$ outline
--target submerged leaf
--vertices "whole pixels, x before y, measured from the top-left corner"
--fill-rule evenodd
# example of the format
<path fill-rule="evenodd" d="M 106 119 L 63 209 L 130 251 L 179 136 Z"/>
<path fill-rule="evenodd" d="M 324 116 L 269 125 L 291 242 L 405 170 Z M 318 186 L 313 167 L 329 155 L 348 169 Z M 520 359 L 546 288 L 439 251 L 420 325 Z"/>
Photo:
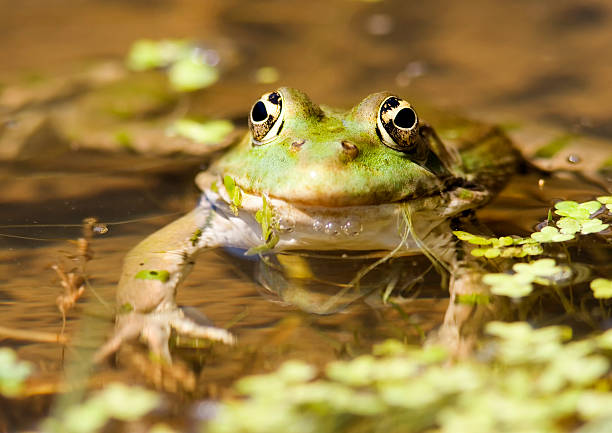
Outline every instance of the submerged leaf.
<path fill-rule="evenodd" d="M 534 278 L 530 275 L 514 274 L 491 273 L 483 276 L 482 281 L 491 286 L 491 294 L 506 296 L 515 298 L 527 296 L 531 293 L 533 289 L 531 284 Z"/>
<path fill-rule="evenodd" d="M 156 68 L 165 67 L 178 60 L 190 56 L 195 47 L 190 41 L 177 39 L 167 39 L 158 41 L 147 39 L 143 39 L 135 41 L 131 48 L 126 60 L 128 68 L 137 71 L 146 70 Z"/>
<path fill-rule="evenodd" d="M 213 84 L 219 79 L 219 73 L 216 68 L 207 64 L 202 60 L 193 56 L 188 58 L 184 58 L 177 61 L 171 66 L 168 75 L 171 86 L 177 91 L 188 92 L 204 88 Z"/>
<path fill-rule="evenodd" d="M 612 298 L 612 281 L 604 278 L 598 278 L 590 282 L 590 287 L 593 292 L 594 297 L 600 299 L 607 299 Z"/>
<path fill-rule="evenodd" d="M 210 120 L 202 122 L 186 118 L 177 120 L 168 130 L 169 135 L 177 135 L 185 137 L 198 143 L 209 144 L 215 144 L 224 140 L 234 129 L 234 125 L 229 120 Z"/>

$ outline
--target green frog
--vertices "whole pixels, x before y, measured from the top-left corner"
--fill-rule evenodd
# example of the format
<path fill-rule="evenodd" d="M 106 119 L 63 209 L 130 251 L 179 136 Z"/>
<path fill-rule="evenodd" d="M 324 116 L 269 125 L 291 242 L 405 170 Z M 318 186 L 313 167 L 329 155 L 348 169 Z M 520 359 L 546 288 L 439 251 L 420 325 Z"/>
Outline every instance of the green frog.
<path fill-rule="evenodd" d="M 387 92 L 371 94 L 348 111 L 315 104 L 300 90 L 284 87 L 263 95 L 253 104 L 248 117 L 249 130 L 246 135 L 195 179 L 203 193 L 197 207 L 186 215 L 149 236 L 127 254 L 118 287 L 117 299 L 119 308 L 115 334 L 97 353 L 101 359 L 117 349 L 128 339 L 142 338 L 155 355 L 169 361 L 168 340 L 172 330 L 196 338 L 205 338 L 232 344 L 236 338 L 224 329 L 198 323 L 174 303 L 177 288 L 187 275 L 198 253 L 209 248 L 228 247 L 259 255 L 295 251 L 379 251 L 382 258 L 424 252 L 450 272 L 450 297 L 472 283 L 468 273 L 461 271 L 463 261 L 451 233 L 451 221 L 490 200 L 520 164 L 520 156 L 501 129 L 433 111 L 417 112 L 410 102 Z"/>

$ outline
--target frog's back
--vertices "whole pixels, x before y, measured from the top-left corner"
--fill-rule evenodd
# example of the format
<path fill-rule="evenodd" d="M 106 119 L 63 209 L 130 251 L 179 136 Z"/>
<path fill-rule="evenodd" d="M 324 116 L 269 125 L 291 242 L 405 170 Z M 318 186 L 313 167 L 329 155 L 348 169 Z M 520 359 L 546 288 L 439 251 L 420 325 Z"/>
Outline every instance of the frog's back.
<path fill-rule="evenodd" d="M 470 119 L 455 113 L 426 106 L 419 106 L 419 115 L 433 127 L 446 147 L 456 149 L 460 157 L 459 170 L 467 180 L 491 190 L 493 192 L 500 189 L 512 174 L 516 173 L 523 164 L 523 158 L 511 140 L 499 126 L 489 124 Z"/>

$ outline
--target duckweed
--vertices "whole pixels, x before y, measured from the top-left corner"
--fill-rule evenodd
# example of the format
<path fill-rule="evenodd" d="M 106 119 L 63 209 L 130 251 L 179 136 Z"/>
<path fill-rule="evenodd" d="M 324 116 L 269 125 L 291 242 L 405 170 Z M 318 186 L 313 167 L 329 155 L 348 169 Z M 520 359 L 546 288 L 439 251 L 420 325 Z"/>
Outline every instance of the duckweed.
<path fill-rule="evenodd" d="M 134 421 L 140 418 L 158 406 L 161 400 L 160 396 L 156 393 L 139 387 L 132 387 L 117 383 L 111 383 L 101 390 L 95 393 L 81 404 L 71 406 L 63 413 L 59 417 L 46 419 L 44 431 L 72 433 L 86 433 L 98 431 L 112 419 L 123 421 Z"/>
<path fill-rule="evenodd" d="M 608 299 L 612 298 L 612 281 L 604 278 L 598 278 L 590 282 L 590 288 L 592 289 L 594 297 L 600 299 Z"/>
<path fill-rule="evenodd" d="M 240 188 L 232 177 L 226 174 L 223 179 L 224 186 L 229 196 L 230 200 L 230 207 L 234 215 L 238 215 L 238 211 L 242 204 L 242 192 Z"/>
<path fill-rule="evenodd" d="M 25 379 L 30 376 L 32 369 L 32 365 L 27 362 L 19 360 L 15 352 L 9 348 L 0 348 L 0 395 L 3 395 L 7 397 L 14 397 L 19 395 L 22 391 Z"/>
<path fill-rule="evenodd" d="M 251 255 L 270 250 L 274 247 L 279 240 L 279 237 L 277 233 L 278 225 L 272 208 L 265 193 L 262 197 L 262 208 L 256 212 L 255 219 L 260 224 L 262 235 L 262 239 L 265 243 L 260 246 L 249 249 L 246 254 Z"/>
<path fill-rule="evenodd" d="M 202 122 L 192 119 L 184 118 L 176 121 L 168 130 L 168 134 L 182 136 L 198 143 L 209 144 L 219 143 L 226 138 L 228 134 L 232 132 L 234 128 L 233 124 L 227 120 L 211 120 Z"/>
<path fill-rule="evenodd" d="M 244 378 L 237 383 L 237 388 L 245 397 L 226 401 L 220 405 L 218 416 L 206 425 L 205 431 L 215 433 L 232 432 L 293 432 L 297 433 L 359 431 L 378 432 L 413 432 L 446 433 L 461 431 L 480 432 L 563 432 L 580 426 L 581 431 L 591 431 L 612 418 L 612 403 L 610 393 L 601 389 L 601 382 L 609 370 L 610 362 L 599 350 L 612 346 L 612 332 L 578 341 L 568 341 L 572 335 L 570 327 L 557 326 L 534 329 L 525 322 L 506 323 L 490 322 L 485 331 L 492 336 L 484 345 L 479 355 L 449 364 L 446 350 L 436 346 L 423 348 L 406 345 L 396 340 L 389 340 L 374 347 L 372 354 L 360 356 L 352 360 L 331 362 L 322 373 L 302 361 L 291 361 L 273 373 Z M 541 262 L 522 270 L 524 274 L 550 274 L 555 267 L 548 262 Z"/>
<path fill-rule="evenodd" d="M 141 71 L 159 68 L 168 67 L 168 76 L 171 87 L 175 90 L 181 92 L 189 92 L 207 87 L 215 83 L 219 77 L 219 71 L 215 67 L 208 64 L 200 52 L 198 46 L 190 40 L 176 39 L 166 39 L 157 41 L 148 39 L 143 39 L 135 42 L 132 46 L 126 61 L 128 68 L 135 71 Z"/>
<path fill-rule="evenodd" d="M 608 210 L 612 203 L 612 196 L 602 196 L 594 200 L 581 203 L 573 201 L 562 201 L 555 204 L 554 214 L 561 217 L 555 221 L 552 211 L 548 216 L 548 225 L 526 238 L 515 236 L 507 236 L 496 238 L 489 238 L 476 235 L 463 231 L 453 231 L 455 237 L 478 247 L 470 249 L 473 256 L 489 259 L 500 257 L 508 258 L 512 257 L 517 258 L 544 254 L 543 244 L 567 242 L 575 238 L 577 234 L 586 235 L 602 232 L 610 227 L 598 217 L 603 204 Z M 514 264 L 512 273 L 491 273 L 483 276 L 483 282 L 491 286 L 492 294 L 517 298 L 529 295 L 533 290 L 533 284 L 549 285 L 571 276 L 571 272 L 556 265 L 552 258 L 537 260 L 528 264 L 520 263 Z M 590 284 L 595 297 L 605 299 L 612 297 L 612 289 L 604 279 L 597 279 Z"/>

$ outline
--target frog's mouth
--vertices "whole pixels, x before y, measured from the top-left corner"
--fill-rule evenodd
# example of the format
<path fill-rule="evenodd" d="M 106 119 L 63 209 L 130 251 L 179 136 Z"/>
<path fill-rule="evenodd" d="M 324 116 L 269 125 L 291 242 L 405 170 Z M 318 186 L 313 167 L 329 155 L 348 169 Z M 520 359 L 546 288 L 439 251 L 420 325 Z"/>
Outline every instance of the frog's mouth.
<path fill-rule="evenodd" d="M 451 235 L 446 223 L 452 216 L 464 210 L 472 208 L 479 202 L 488 199 L 487 193 L 460 194 L 454 191 L 444 194 L 438 194 L 400 202 L 371 205 L 327 207 L 295 204 L 276 198 L 247 192 L 234 185 L 217 181 L 209 183 L 209 187 L 203 188 L 204 198 L 216 212 L 240 225 L 245 239 L 250 239 L 243 247 L 251 248 L 270 242 L 270 236 L 276 236 L 276 241 L 269 247 L 275 251 L 296 249 L 315 250 L 401 250 L 404 254 L 422 250 L 424 243 L 447 244 L 447 240 L 441 241 Z M 442 225 L 446 230 L 438 230 Z"/>

